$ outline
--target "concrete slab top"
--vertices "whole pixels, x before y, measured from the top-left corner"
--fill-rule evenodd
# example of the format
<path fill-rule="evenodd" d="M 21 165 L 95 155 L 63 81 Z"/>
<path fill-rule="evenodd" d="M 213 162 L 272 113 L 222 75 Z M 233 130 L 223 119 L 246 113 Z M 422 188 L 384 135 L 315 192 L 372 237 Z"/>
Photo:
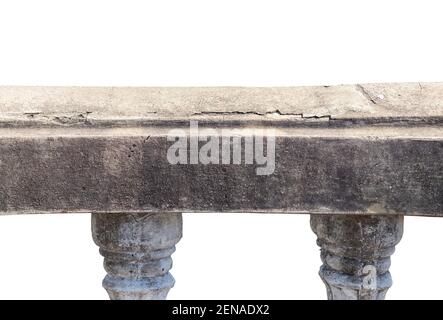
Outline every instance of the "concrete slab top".
<path fill-rule="evenodd" d="M 22 87 L 6 86 L 0 87 L 0 126 L 41 125 L 76 125 L 108 123 L 115 121 L 125 125 L 146 120 L 152 121 L 181 119 L 232 120 L 240 121 L 244 120 L 293 121 L 293 123 L 327 121 L 337 119 L 367 119 L 394 118 L 439 119 L 443 118 L 443 83 L 394 83 L 390 84 L 373 84 L 303 87 L 141 87 Z"/>

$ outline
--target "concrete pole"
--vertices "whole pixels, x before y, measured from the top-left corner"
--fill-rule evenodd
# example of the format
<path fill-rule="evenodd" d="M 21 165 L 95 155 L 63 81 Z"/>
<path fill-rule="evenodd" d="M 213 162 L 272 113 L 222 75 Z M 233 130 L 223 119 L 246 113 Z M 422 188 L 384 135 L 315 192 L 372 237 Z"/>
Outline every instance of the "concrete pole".
<path fill-rule="evenodd" d="M 320 269 L 319 274 L 326 286 L 328 299 L 335 300 L 379 300 L 384 299 L 386 293 L 393 283 L 389 272 L 390 258 L 395 249 L 395 245 L 400 241 L 403 233 L 403 216 L 399 215 L 388 216 L 376 215 L 365 216 L 361 215 L 311 215 L 311 227 L 318 238 L 317 243 L 321 249 L 321 257 L 323 264 Z"/>
<path fill-rule="evenodd" d="M 182 238 L 182 214 L 172 213 L 92 213 L 92 232 L 94 241 L 100 248 L 100 252 L 104 259 L 104 268 L 108 274 L 103 281 L 103 285 L 112 300 L 154 300 L 165 299 L 170 289 L 174 284 L 174 279 L 169 272 L 172 266 L 171 254 L 175 251 L 175 244 Z"/>

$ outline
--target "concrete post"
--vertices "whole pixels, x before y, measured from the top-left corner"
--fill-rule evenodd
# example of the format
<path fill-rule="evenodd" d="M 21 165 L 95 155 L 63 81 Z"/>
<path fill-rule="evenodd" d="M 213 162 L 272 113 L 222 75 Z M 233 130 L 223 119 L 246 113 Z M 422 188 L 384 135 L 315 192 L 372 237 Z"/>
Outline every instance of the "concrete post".
<path fill-rule="evenodd" d="M 311 227 L 318 238 L 317 243 L 321 249 L 321 257 L 323 264 L 320 269 L 319 274 L 326 286 L 328 299 L 333 300 L 379 300 L 384 299 L 386 293 L 392 284 L 391 276 L 389 272 L 390 258 L 395 249 L 395 245 L 400 241 L 403 231 L 403 216 L 399 215 L 387 216 L 327 215 L 311 215 Z"/>
<path fill-rule="evenodd" d="M 171 254 L 175 251 L 175 245 L 180 239 L 182 235 L 182 215 L 175 213 L 132 213 L 128 214 L 112 213 L 94 213 L 92 217 L 92 232 L 94 241 L 100 248 L 100 252 L 104 257 L 104 268 L 108 274 L 103 281 L 103 285 L 112 300 L 152 300 L 165 299 L 170 289 L 174 284 L 174 279 L 169 272 L 172 266 Z"/>

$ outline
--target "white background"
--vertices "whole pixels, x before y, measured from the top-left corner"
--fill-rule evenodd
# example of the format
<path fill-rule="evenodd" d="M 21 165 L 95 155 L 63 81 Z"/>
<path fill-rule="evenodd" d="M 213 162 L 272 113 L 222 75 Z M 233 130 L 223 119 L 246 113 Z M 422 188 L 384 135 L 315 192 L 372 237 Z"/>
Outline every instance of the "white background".
<path fill-rule="evenodd" d="M 403 81 L 443 81 L 443 9 L 441 1 L 275 1 L 208 1 L 150 1 L 24 1 L 0 1 L 0 85 L 61 85 L 176 86 L 242 85 L 251 86 L 324 85 L 348 83 Z M 325 290 L 317 274 L 320 260 L 308 216 L 229 214 L 185 214 L 184 219 L 184 237 L 177 247 L 172 272 L 178 282 L 168 297 L 172 299 L 279 299 L 325 299 Z M 101 257 L 90 236 L 90 215 L 5 216 L 0 218 L 0 298 L 47 299 L 106 299 L 107 295 L 101 287 L 101 280 L 104 276 Z M 442 264 L 443 219 L 408 217 L 405 222 L 405 234 L 393 257 L 391 271 L 395 283 L 387 295 L 391 299 L 442 298 L 443 279 L 440 274 Z"/>

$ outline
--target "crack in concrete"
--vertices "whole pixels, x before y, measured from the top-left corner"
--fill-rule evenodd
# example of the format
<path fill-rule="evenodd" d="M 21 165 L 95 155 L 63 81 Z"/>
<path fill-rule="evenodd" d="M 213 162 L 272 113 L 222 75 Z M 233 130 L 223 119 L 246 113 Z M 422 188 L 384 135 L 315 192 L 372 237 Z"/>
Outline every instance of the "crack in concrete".
<path fill-rule="evenodd" d="M 377 103 L 366 90 L 362 85 L 358 84 L 357 83 L 356 88 L 368 101 L 369 101 L 373 104 L 376 105 Z"/>
<path fill-rule="evenodd" d="M 271 115 L 284 116 L 294 116 L 298 117 L 302 119 L 317 119 L 326 118 L 329 120 L 333 120 L 331 115 L 318 115 L 306 116 L 302 113 L 284 113 L 277 109 L 273 111 L 264 112 L 248 111 L 205 111 L 194 113 L 193 112 L 192 116 L 207 115 L 250 115 L 267 116 Z"/>

